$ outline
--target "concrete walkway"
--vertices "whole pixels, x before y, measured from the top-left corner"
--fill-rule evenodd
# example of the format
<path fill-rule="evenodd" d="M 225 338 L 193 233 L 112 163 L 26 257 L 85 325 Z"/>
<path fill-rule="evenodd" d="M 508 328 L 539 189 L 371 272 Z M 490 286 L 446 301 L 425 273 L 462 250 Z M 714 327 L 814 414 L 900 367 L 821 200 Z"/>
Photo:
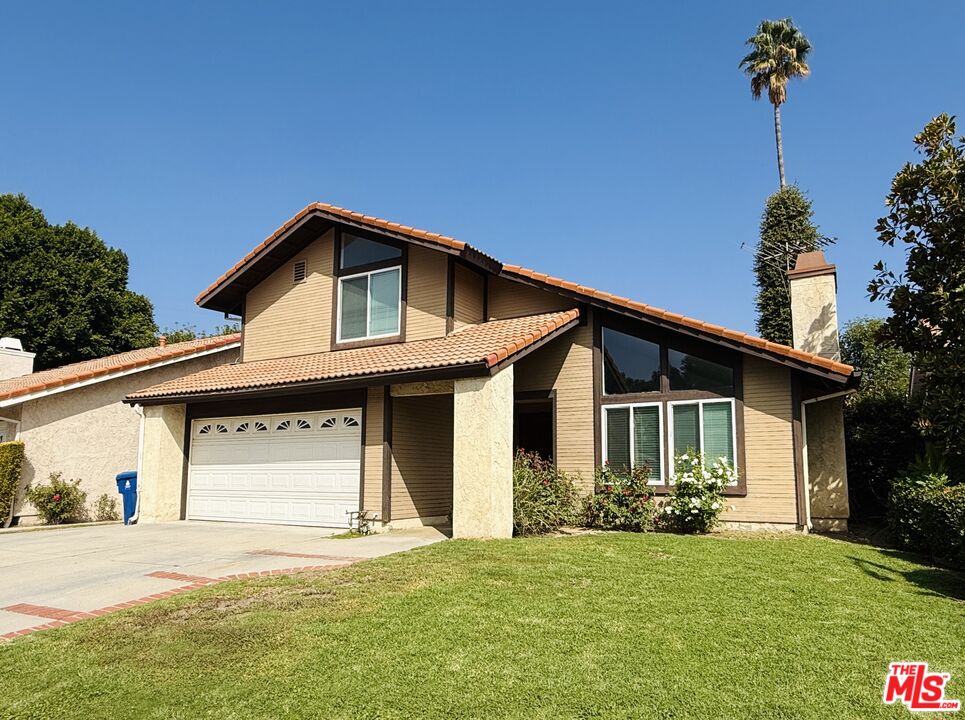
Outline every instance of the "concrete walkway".
<path fill-rule="evenodd" d="M 119 524 L 0 534 L 0 637 L 49 623 L 57 625 L 129 606 L 197 587 L 232 576 L 265 574 L 298 568 L 336 567 L 441 541 L 447 536 L 435 528 L 422 528 L 349 539 L 334 539 L 328 536 L 339 531 L 303 527 L 184 521 L 126 527 Z"/>

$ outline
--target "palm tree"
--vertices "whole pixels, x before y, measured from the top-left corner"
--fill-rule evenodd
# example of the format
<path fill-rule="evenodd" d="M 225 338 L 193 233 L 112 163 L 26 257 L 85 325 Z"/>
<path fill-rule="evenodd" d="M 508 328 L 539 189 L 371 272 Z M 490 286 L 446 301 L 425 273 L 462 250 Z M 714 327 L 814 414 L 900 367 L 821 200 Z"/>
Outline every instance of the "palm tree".
<path fill-rule="evenodd" d="M 745 42 L 753 48 L 741 61 L 739 66 L 751 79 L 752 98 L 759 99 L 766 87 L 769 100 L 774 107 L 774 118 L 780 186 L 785 187 L 780 107 L 787 100 L 787 84 L 789 79 L 795 77 L 807 77 L 811 72 L 806 60 L 811 48 L 809 41 L 794 24 L 791 18 L 778 20 L 763 20 L 758 27 L 757 33 Z"/>

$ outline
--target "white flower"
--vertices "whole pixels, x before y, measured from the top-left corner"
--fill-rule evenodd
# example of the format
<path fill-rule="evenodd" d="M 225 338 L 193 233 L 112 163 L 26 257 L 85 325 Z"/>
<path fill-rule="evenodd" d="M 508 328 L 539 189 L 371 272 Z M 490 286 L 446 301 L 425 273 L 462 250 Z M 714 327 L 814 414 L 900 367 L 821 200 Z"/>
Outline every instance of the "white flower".
<path fill-rule="evenodd" d="M 686 454 L 684 454 L 680 456 L 679 459 L 685 461 L 689 459 L 688 455 Z"/>
<path fill-rule="evenodd" d="M 696 509 L 692 509 L 691 512 L 691 514 L 697 514 L 698 512 L 698 510 Z"/>
<path fill-rule="evenodd" d="M 713 510 L 716 510 L 720 508 L 720 503 L 715 501 L 711 506 Z"/>

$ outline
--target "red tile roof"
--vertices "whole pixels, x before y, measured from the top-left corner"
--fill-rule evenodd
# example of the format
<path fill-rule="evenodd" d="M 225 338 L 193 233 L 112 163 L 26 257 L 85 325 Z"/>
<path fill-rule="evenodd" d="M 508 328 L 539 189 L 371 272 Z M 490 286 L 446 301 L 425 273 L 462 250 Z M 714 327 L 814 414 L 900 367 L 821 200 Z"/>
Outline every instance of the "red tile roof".
<path fill-rule="evenodd" d="M 514 265 L 500 264 L 502 269 L 500 275 L 510 278 L 523 278 L 548 287 L 571 291 L 591 301 L 597 301 L 633 311 L 649 317 L 668 322 L 731 341 L 744 346 L 792 359 L 837 374 L 849 376 L 855 371 L 852 366 L 757 337 L 752 335 L 695 319 L 602 291 Z M 491 257 L 460 240 L 323 203 L 312 203 L 298 213 L 231 268 L 197 297 L 198 303 L 256 258 L 261 252 L 307 215 L 317 211 L 333 215 L 380 230 L 387 230 L 456 251 L 470 251 L 487 258 Z"/>
<path fill-rule="evenodd" d="M 107 378 L 114 374 L 139 368 L 147 368 L 156 364 L 220 348 L 224 348 L 240 342 L 240 334 L 234 334 L 205 338 L 184 342 L 139 349 L 20 376 L 0 381 L 0 401 L 16 398 L 96 378 Z"/>
<path fill-rule="evenodd" d="M 534 343 L 563 332 L 579 320 L 580 311 L 573 309 L 567 311 L 492 321 L 463 327 L 448 336 L 426 340 L 224 365 L 143 389 L 128 396 L 128 402 L 212 393 L 274 388 L 297 384 L 448 368 L 477 366 L 481 373 L 516 355 Z"/>

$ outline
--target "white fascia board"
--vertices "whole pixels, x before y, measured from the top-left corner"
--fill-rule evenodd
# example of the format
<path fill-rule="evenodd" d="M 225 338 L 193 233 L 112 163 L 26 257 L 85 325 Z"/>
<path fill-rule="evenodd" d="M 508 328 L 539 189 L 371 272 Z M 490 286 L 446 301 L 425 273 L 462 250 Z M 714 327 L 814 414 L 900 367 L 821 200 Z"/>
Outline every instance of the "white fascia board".
<path fill-rule="evenodd" d="M 207 350 L 175 357 L 170 359 L 133 368 L 118 372 L 110 373 L 24 395 L 17 396 L 0 401 L 0 408 L 16 405 L 68 391 L 146 371 L 228 350 L 240 348 L 241 342 L 236 342 Z"/>

